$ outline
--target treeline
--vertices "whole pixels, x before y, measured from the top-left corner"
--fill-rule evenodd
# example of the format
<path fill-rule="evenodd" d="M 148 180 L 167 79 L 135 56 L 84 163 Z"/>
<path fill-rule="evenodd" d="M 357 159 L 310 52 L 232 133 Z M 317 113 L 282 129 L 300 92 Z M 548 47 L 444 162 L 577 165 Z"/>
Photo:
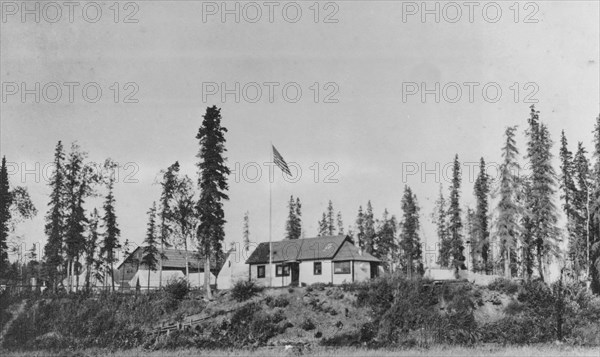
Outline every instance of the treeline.
<path fill-rule="evenodd" d="M 484 274 L 501 273 L 506 277 L 520 277 L 528 280 L 535 276 L 544 280 L 548 265 L 554 260 L 559 259 L 561 267 L 575 280 L 590 281 L 594 292 L 600 292 L 599 272 L 600 268 L 600 115 L 593 127 L 594 146 L 592 156 L 589 155 L 582 142 L 578 142 L 575 154 L 570 151 L 565 133 L 561 134 L 559 155 L 560 171 L 556 172 L 553 166 L 553 143 L 547 125 L 540 120 L 540 113 L 532 105 L 524 132 L 526 139 L 524 154 L 526 171 L 521 167 L 519 158 L 521 154 L 516 141 L 517 125 L 506 128 L 501 153 L 502 159 L 497 179 L 493 181 L 486 172 L 486 161 L 481 157 L 479 173 L 472 190 L 477 201 L 474 209 L 468 207 L 462 213 L 459 202 L 460 177 L 458 156 L 454 161 L 454 171 L 448 203 L 441 190 L 433 216 L 440 244 L 438 264 L 447 267 L 461 266 L 465 259 L 464 253 L 466 243 L 470 244 L 470 258 L 473 270 Z M 561 214 L 566 216 L 566 226 L 562 228 L 558 225 Z M 491 198 L 495 199 L 495 208 L 490 212 L 489 206 Z M 561 249 L 560 244 L 566 241 L 568 246 L 567 253 Z M 555 203 L 560 196 L 560 206 Z"/>
<path fill-rule="evenodd" d="M 424 273 L 423 257 L 420 230 L 419 208 L 416 196 L 409 186 L 405 186 L 404 193 L 401 200 L 402 216 L 400 221 L 385 208 L 380 220 L 375 218 L 371 201 L 367 201 L 366 210 L 359 206 L 356 220 L 354 225 L 348 227 L 345 231 L 341 211 L 335 212 L 332 201 L 328 202 L 327 208 L 318 222 L 318 236 L 349 235 L 362 250 L 380 259 L 385 269 L 391 272 L 402 272 L 408 276 Z M 303 237 L 301 205 L 300 199 L 291 196 L 288 205 L 289 211 L 286 223 L 286 239 L 297 239 Z"/>
<path fill-rule="evenodd" d="M 69 153 L 65 153 L 63 145 L 60 140 L 55 147 L 53 164 L 54 170 L 49 180 L 50 196 L 46 218 L 45 230 L 47 241 L 44 250 L 41 270 L 45 279 L 54 291 L 63 286 L 66 279 L 66 289 L 71 292 L 81 286 L 80 278 L 85 271 L 83 286 L 88 289 L 92 280 L 101 281 L 115 289 L 114 276 L 114 264 L 117 260 L 116 252 L 122 247 L 119 241 L 120 233 L 115 208 L 116 201 L 114 194 L 117 164 L 109 158 L 105 160 L 99 171 L 97 165 L 86 162 L 89 153 L 82 150 L 78 144 L 72 143 Z M 103 205 L 90 210 L 86 209 L 86 203 L 93 198 L 103 198 Z"/>
<path fill-rule="evenodd" d="M 18 186 L 11 188 L 8 173 L 6 157 L 3 156 L 0 168 L 0 280 L 18 281 L 22 274 L 23 268 L 16 262 L 12 264 L 9 262 L 8 255 L 10 251 L 23 254 L 19 240 L 15 235 L 16 225 L 26 219 L 30 219 L 37 215 L 37 210 L 32 202 L 27 189 L 22 186 Z M 36 254 L 34 248 L 25 255 Z"/>

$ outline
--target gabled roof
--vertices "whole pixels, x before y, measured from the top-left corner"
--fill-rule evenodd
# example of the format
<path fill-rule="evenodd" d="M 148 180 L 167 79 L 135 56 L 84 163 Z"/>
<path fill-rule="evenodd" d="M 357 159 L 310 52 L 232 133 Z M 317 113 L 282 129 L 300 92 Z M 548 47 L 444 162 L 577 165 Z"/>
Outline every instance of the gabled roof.
<path fill-rule="evenodd" d="M 332 260 L 335 261 L 346 261 L 350 260 L 359 261 L 375 262 L 379 262 L 380 260 L 370 254 L 366 252 L 361 252 L 360 249 L 348 241 L 345 241 L 339 251 Z"/>
<path fill-rule="evenodd" d="M 163 249 L 162 251 L 164 256 L 162 262 L 163 269 L 176 268 L 185 269 L 185 250 L 173 249 Z M 198 258 L 197 251 L 188 250 L 187 254 L 188 256 L 188 265 L 190 269 L 195 270 L 204 266 L 204 258 Z M 122 262 L 117 267 L 118 270 L 124 262 L 132 262 L 132 259 L 138 259 L 137 256 L 141 254 L 144 247 L 143 246 L 139 246 Z M 216 265 L 213 258 L 211 261 L 211 270 L 215 268 Z M 156 256 L 157 260 L 159 260 L 159 256 Z"/>
<path fill-rule="evenodd" d="M 359 254 L 359 249 L 354 246 L 350 237 L 342 235 L 336 236 L 325 236 L 321 237 L 279 241 L 271 243 L 272 249 L 272 261 L 276 263 L 309 260 L 343 260 L 380 261 L 372 256 L 365 253 Z M 258 264 L 269 263 L 269 242 L 264 242 L 259 244 L 246 262 L 246 264 Z M 343 259 L 337 259 L 342 247 L 344 250 Z"/>

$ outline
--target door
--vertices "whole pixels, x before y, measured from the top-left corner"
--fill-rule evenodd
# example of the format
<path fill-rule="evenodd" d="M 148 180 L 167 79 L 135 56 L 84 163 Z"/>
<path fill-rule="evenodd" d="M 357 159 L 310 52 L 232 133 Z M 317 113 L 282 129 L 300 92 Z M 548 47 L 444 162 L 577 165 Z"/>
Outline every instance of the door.
<path fill-rule="evenodd" d="M 294 286 L 298 286 L 299 284 L 299 263 L 290 263 L 291 277 L 291 285 Z"/>

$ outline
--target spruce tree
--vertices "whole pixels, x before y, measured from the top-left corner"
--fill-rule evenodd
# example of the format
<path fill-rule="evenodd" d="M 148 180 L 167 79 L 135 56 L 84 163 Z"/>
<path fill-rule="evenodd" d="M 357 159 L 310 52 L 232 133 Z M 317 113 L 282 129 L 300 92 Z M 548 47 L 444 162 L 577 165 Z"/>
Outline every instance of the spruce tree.
<path fill-rule="evenodd" d="M 249 213 L 250 212 L 246 211 L 243 218 L 243 230 L 242 234 L 243 238 L 243 249 L 247 252 L 250 248 L 250 239 L 249 218 Z"/>
<path fill-rule="evenodd" d="M 365 249 L 365 228 L 364 215 L 362 207 L 363 206 L 359 206 L 356 222 L 356 233 L 357 231 L 356 237 L 358 245 L 360 249 Z"/>
<path fill-rule="evenodd" d="M 488 216 L 489 212 L 488 201 L 490 189 L 489 178 L 486 172 L 486 164 L 484 158 L 480 158 L 480 169 L 474 185 L 474 192 L 476 199 L 476 208 L 474 214 L 473 226 L 474 232 L 471 244 L 473 248 L 474 256 L 481 257 L 481 264 L 476 264 L 473 260 L 473 266 L 474 270 L 480 270 L 489 273 L 490 267 L 490 261 L 489 220 Z"/>
<path fill-rule="evenodd" d="M 546 261 L 557 254 L 557 242 L 558 235 L 556 207 L 553 202 L 556 183 L 556 175 L 552 163 L 552 156 L 551 152 L 552 144 L 547 126 L 539 121 L 539 112 L 532 104 L 528 121 L 529 127 L 526 133 L 528 140 L 527 156 L 531 165 L 531 193 L 528 204 L 528 210 L 532 220 L 534 244 L 535 255 L 540 278 L 544 280 L 544 269 Z"/>
<path fill-rule="evenodd" d="M 376 222 L 376 231 L 373 243 L 373 255 L 381 260 L 383 265 L 384 269 L 391 272 L 393 268 L 394 258 L 397 255 L 396 236 L 398 224 L 395 216 L 390 216 L 388 211 L 386 208 L 383 213 L 382 219 Z"/>
<path fill-rule="evenodd" d="M 332 202 L 333 201 L 329 200 L 327 210 L 326 217 L 327 215 L 327 234 L 331 236 L 335 234 L 335 215 Z"/>
<path fill-rule="evenodd" d="M 67 261 L 68 289 L 69 291 L 73 290 L 74 286 L 80 285 L 73 280 L 79 277 L 77 270 L 79 263 L 80 256 L 85 245 L 85 234 L 87 222 L 87 217 L 85 213 L 84 204 L 86 198 L 91 195 L 91 184 L 90 180 L 91 168 L 85 165 L 84 161 L 88 154 L 83 152 L 77 144 L 73 142 L 65 168 L 65 183 L 67 206 L 66 233 L 65 242 L 65 250 Z"/>
<path fill-rule="evenodd" d="M 438 237 L 439 251 L 438 264 L 443 267 L 449 267 L 451 254 L 450 239 L 448 228 L 448 213 L 446 205 L 446 201 L 443 195 L 442 186 L 440 183 L 439 199 L 436 202 L 435 210 L 432 215 L 432 217 L 436 226 L 436 232 Z"/>
<path fill-rule="evenodd" d="M 337 234 L 340 235 L 344 235 L 344 230 L 342 216 L 341 211 L 338 211 L 336 218 L 337 230 L 338 230 Z"/>
<path fill-rule="evenodd" d="M 147 284 L 148 292 L 150 289 L 150 271 L 156 271 L 157 267 L 159 264 L 158 258 L 159 256 L 159 252 L 157 247 L 158 243 L 156 233 L 156 204 L 154 201 L 153 204 L 149 211 L 147 212 L 148 216 L 147 231 L 146 236 L 144 242 L 145 246 L 142 250 L 141 264 L 145 265 L 146 269 L 148 269 L 148 286 Z"/>
<path fill-rule="evenodd" d="M 99 216 L 98 211 L 95 207 L 90 217 L 89 221 L 88 232 L 86 241 L 85 246 L 85 259 L 86 267 L 85 286 L 87 291 L 90 291 L 90 279 L 92 275 L 92 271 L 96 264 L 96 253 L 99 237 L 100 236 L 98 230 L 100 217 Z"/>
<path fill-rule="evenodd" d="M 448 213 L 449 221 L 449 227 L 448 225 L 450 255 L 452 258 L 452 266 L 455 270 L 456 275 L 458 275 L 458 271 L 462 268 L 465 259 L 463 255 L 463 251 L 462 224 L 460 202 L 460 191 L 461 179 L 460 164 L 458 160 L 458 155 L 455 155 L 453 166 L 452 183 L 450 190 Z"/>
<path fill-rule="evenodd" d="M 116 168 L 116 164 L 109 159 L 105 163 L 105 168 L 108 169 L 109 174 L 107 178 L 107 193 L 103 207 L 104 212 L 103 219 L 105 231 L 101 248 L 101 255 L 102 255 L 110 273 L 112 291 L 114 292 L 115 289 L 113 264 L 117 261 L 115 254 L 115 251 L 120 248 L 119 240 L 120 234 L 120 230 L 118 226 L 115 208 L 114 186 L 115 180 L 114 169 Z"/>
<path fill-rule="evenodd" d="M 502 163 L 500 167 L 499 193 L 500 197 L 497 206 L 497 210 L 498 214 L 496 222 L 496 228 L 498 240 L 500 247 L 500 255 L 504 264 L 504 276 L 509 279 L 512 275 L 512 263 L 520 230 L 518 223 L 519 213 L 519 208 L 516 201 L 519 180 L 518 177 L 519 165 L 517 159 L 519 153 L 516 144 L 515 138 L 517 127 L 507 127 L 505 131 L 505 142 L 502 148 Z"/>
<path fill-rule="evenodd" d="M 590 252 L 588 253 L 590 256 L 589 277 L 591 280 L 591 289 L 596 294 L 600 294 L 600 115 L 598 115 L 593 132 L 594 142 L 594 151 L 593 155 L 594 161 L 593 170 L 593 180 L 590 195 L 590 235 L 589 240 Z"/>
<path fill-rule="evenodd" d="M 402 220 L 400 224 L 401 229 L 399 246 L 400 248 L 400 265 L 408 278 L 412 278 L 415 273 L 421 275 L 424 273 L 422 257 L 422 247 L 419 235 L 420 226 L 419 217 L 419 213 L 420 209 L 418 205 L 416 196 L 409 186 L 405 186 L 404 192 L 401 204 L 402 208 Z"/>
<path fill-rule="evenodd" d="M 228 189 L 227 178 L 230 173 L 224 154 L 226 152 L 225 139 L 226 128 L 221 126 L 221 116 L 219 107 L 214 106 L 207 108 L 202 124 L 196 137 L 199 141 L 200 149 L 197 156 L 200 160 L 198 164 L 199 172 L 198 184 L 200 191 L 200 197 L 196 206 L 200 223 L 197 230 L 197 236 L 199 240 L 200 250 L 203 254 L 205 259 L 204 278 L 204 283 L 208 299 L 212 298 L 209 282 L 210 272 L 210 257 L 216 258 L 222 247 L 222 242 L 225 236 L 224 229 L 225 219 L 222 201 L 230 199 L 226 193 Z"/>
<path fill-rule="evenodd" d="M 54 157 L 54 169 L 49 183 L 51 191 L 50 197 L 49 208 L 46 218 L 45 233 L 48 239 L 44 249 L 44 263 L 46 271 L 52 290 L 56 292 L 58 283 L 60 279 L 59 270 L 63 263 L 63 241 L 66 227 L 65 216 L 66 209 L 65 190 L 65 169 L 64 164 L 65 156 L 62 143 L 59 141 L 56 147 Z"/>
<path fill-rule="evenodd" d="M 559 153 L 560 163 L 560 169 L 561 173 L 560 178 L 560 183 L 559 187 L 561 191 L 561 198 L 563 201 L 563 209 L 566 215 L 568 225 L 573 216 L 572 200 L 575 193 L 575 185 L 573 179 L 574 174 L 573 155 L 571 151 L 569 151 L 567 139 L 564 130 L 561 133 L 561 145 Z"/>
<path fill-rule="evenodd" d="M 323 212 L 321 220 L 318 223 L 318 236 L 322 237 L 323 236 L 327 236 L 329 231 L 328 226 L 327 216 L 325 212 Z"/>
<path fill-rule="evenodd" d="M 295 217 L 295 226 L 294 228 L 295 236 L 299 238 L 303 235 L 302 226 L 302 217 L 301 208 L 302 206 L 299 197 L 297 197 L 296 200 L 295 208 L 296 212 Z"/>
<path fill-rule="evenodd" d="M 10 230 L 9 224 L 11 219 L 10 209 L 12 198 L 11 198 L 8 175 L 6 164 L 6 158 L 3 156 L 0 172 L 0 278 L 5 277 L 3 276 L 8 270 L 10 264 L 8 258 L 8 238 Z"/>
<path fill-rule="evenodd" d="M 288 218 L 286 224 L 286 239 L 299 239 L 301 232 L 300 204 L 299 199 L 294 200 L 294 196 L 290 196 L 290 199 L 288 205 Z"/>
<path fill-rule="evenodd" d="M 573 161 L 573 172 L 574 190 L 572 200 L 572 208 L 569 241 L 569 254 L 573 264 L 573 269 L 577 277 L 588 272 L 588 259 L 587 255 L 589 238 L 588 234 L 590 231 L 588 209 L 591 194 L 588 190 L 592 186 L 590 174 L 589 162 L 586 156 L 587 152 L 583 146 L 583 142 L 579 142 L 577 151 Z"/>
<path fill-rule="evenodd" d="M 171 214 L 171 202 L 173 198 L 177 183 L 176 180 L 176 176 L 180 168 L 179 164 L 177 161 L 165 170 L 161 171 L 162 175 L 161 187 L 160 210 L 160 233 L 159 237 L 161 258 L 159 262 L 159 288 L 162 287 L 162 265 L 163 261 L 166 257 L 163 249 L 168 248 L 172 245 L 170 241 L 172 232 L 172 226 L 168 223 L 172 221 Z"/>
<path fill-rule="evenodd" d="M 373 249 L 374 245 L 374 241 L 376 233 L 375 228 L 375 223 L 372 205 L 370 199 L 367 204 L 367 208 L 364 217 L 364 238 L 365 243 L 364 246 L 367 253 L 371 254 L 375 251 Z"/>

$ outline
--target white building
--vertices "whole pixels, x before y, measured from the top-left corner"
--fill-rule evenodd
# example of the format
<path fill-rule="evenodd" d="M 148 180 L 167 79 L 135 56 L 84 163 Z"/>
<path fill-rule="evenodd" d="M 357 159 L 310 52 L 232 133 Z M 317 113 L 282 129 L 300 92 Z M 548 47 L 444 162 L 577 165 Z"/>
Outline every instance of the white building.
<path fill-rule="evenodd" d="M 355 246 L 350 237 L 341 235 L 278 241 L 270 243 L 266 242 L 259 244 L 246 262 L 249 273 L 250 279 L 265 286 L 281 287 L 291 285 L 322 283 L 340 284 L 367 280 L 376 277 L 378 273 L 379 260 Z"/>

